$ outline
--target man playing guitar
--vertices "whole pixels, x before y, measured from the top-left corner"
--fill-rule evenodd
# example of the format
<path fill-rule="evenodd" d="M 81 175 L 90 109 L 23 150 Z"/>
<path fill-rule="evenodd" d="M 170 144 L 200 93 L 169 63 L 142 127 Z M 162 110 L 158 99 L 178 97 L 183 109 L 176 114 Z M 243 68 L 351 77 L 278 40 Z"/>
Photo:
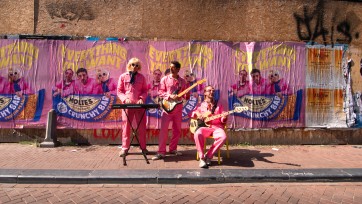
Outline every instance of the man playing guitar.
<path fill-rule="evenodd" d="M 169 122 L 172 121 L 172 138 L 169 145 L 169 153 L 177 155 L 183 155 L 177 151 L 177 147 L 178 143 L 181 133 L 182 111 L 182 103 L 180 103 L 175 106 L 173 110 L 169 112 L 163 110 L 161 118 L 161 126 L 159 138 L 159 144 L 158 153 L 151 160 L 156 160 L 163 159 L 166 154 L 166 145 L 168 137 L 168 132 Z M 160 80 L 159 97 L 165 100 L 169 100 L 178 101 L 182 100 L 177 95 L 187 88 L 187 84 L 186 80 L 182 78 L 178 75 L 181 65 L 178 61 L 172 61 L 170 65 L 171 74 L 165 76 Z"/>
<path fill-rule="evenodd" d="M 227 116 L 224 116 L 217 119 L 208 122 L 207 127 L 199 127 L 194 134 L 194 138 L 197 150 L 200 156 L 200 160 L 199 167 L 203 168 L 207 168 L 211 164 L 211 160 L 213 157 L 214 153 L 218 151 L 218 149 L 222 147 L 226 140 L 226 134 L 224 130 L 224 127 L 227 120 Z M 214 98 L 214 88 L 211 86 L 206 86 L 204 90 L 204 100 L 192 113 L 191 118 L 200 120 L 201 121 L 205 120 L 208 117 L 212 115 L 220 114 L 224 111 L 222 105 L 218 105 Z M 215 141 L 208 151 L 205 156 L 204 149 L 204 145 L 206 138 L 210 136 L 211 134 Z"/>

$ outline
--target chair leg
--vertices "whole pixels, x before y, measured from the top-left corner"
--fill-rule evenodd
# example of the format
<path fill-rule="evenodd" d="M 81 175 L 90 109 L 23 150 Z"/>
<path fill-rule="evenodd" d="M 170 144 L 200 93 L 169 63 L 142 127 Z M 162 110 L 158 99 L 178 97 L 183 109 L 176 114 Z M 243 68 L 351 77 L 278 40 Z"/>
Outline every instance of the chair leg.
<path fill-rule="evenodd" d="M 226 140 L 226 148 L 227 158 L 229 159 L 230 158 L 229 147 L 229 142 L 227 138 Z"/>
<path fill-rule="evenodd" d="M 218 153 L 218 162 L 219 166 L 221 163 L 220 158 L 220 154 L 221 150 L 219 148 Z"/>

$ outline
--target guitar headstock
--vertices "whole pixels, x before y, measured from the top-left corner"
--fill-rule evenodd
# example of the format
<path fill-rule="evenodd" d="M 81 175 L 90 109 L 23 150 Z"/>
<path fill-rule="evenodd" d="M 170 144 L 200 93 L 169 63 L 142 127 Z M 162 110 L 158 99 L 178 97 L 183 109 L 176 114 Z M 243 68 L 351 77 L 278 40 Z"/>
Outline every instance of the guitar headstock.
<path fill-rule="evenodd" d="M 234 108 L 234 112 L 239 113 L 240 113 L 249 109 L 247 106 L 237 106 Z"/>
<path fill-rule="evenodd" d="M 196 83 L 200 85 L 201 84 L 206 82 L 208 80 L 205 78 L 203 79 L 202 79 L 196 82 Z"/>

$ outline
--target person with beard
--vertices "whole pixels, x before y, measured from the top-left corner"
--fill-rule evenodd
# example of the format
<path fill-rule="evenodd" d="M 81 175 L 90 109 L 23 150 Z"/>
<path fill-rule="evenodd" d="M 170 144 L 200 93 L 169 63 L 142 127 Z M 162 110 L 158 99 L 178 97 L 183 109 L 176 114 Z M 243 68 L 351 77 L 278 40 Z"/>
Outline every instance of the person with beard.
<path fill-rule="evenodd" d="M 72 69 L 66 69 L 64 73 L 63 80 L 59 81 L 55 86 L 53 96 L 62 95 L 60 96 L 65 97 L 69 95 L 74 93 L 74 85 L 75 81 L 73 78 L 74 73 Z"/>
<path fill-rule="evenodd" d="M 249 94 L 249 89 L 248 72 L 245 70 L 240 70 L 239 73 L 239 79 L 235 85 L 234 83 L 231 87 L 232 91 L 231 93 L 239 98 L 245 95 Z"/>
<path fill-rule="evenodd" d="M 117 90 L 117 95 L 123 104 L 144 104 L 147 96 L 147 85 L 145 76 L 139 72 L 141 69 L 141 61 L 137 58 L 131 58 L 127 64 L 127 72 L 121 74 L 118 81 Z M 130 147 L 130 128 L 132 124 L 128 123 L 136 119 L 137 123 L 139 123 L 138 132 L 138 138 L 140 147 L 143 153 L 147 155 L 148 151 L 146 148 L 146 117 L 143 113 L 143 110 L 137 109 L 125 109 L 122 112 L 122 118 L 123 122 L 122 129 L 122 149 L 119 155 L 121 157 L 126 156 Z"/>
<path fill-rule="evenodd" d="M 194 134 L 194 138 L 197 150 L 200 157 L 200 161 L 199 166 L 201 168 L 206 168 L 211 165 L 211 161 L 215 153 L 222 147 L 226 140 L 226 134 L 224 130 L 224 127 L 227 120 L 227 116 L 225 116 L 208 122 L 209 127 L 202 127 L 198 128 Z M 205 87 L 204 92 L 204 100 L 191 114 L 191 118 L 195 119 L 204 120 L 209 116 L 221 114 L 223 112 L 223 108 L 214 98 L 214 91 L 215 91 L 213 87 L 209 85 Z M 204 145 L 206 141 L 206 138 L 210 136 L 211 134 L 215 141 L 205 155 L 204 151 Z"/>
<path fill-rule="evenodd" d="M 250 73 L 252 80 L 249 86 L 250 86 L 250 93 L 254 95 L 262 95 L 267 94 L 267 89 L 268 83 L 267 85 L 267 80 L 266 80 L 262 77 L 259 69 L 253 68 Z"/>
<path fill-rule="evenodd" d="M 177 151 L 177 147 L 181 132 L 182 112 L 183 106 L 181 102 L 170 112 L 162 111 L 161 122 L 161 126 L 159 138 L 158 152 L 151 160 L 157 160 L 165 158 L 166 152 L 166 145 L 168 137 L 168 130 L 169 124 L 172 120 L 172 137 L 169 146 L 169 153 L 176 155 L 182 155 L 182 153 Z M 177 61 L 172 61 L 170 64 L 171 73 L 165 76 L 161 79 L 160 84 L 159 96 L 165 100 L 172 100 L 181 101 L 182 99 L 176 96 L 187 88 L 187 82 L 178 74 L 181 68 L 181 64 Z"/>
<path fill-rule="evenodd" d="M 160 69 L 157 69 L 153 71 L 153 78 L 152 83 L 148 84 L 149 96 L 150 94 L 151 99 L 157 103 L 159 102 L 154 100 L 158 97 L 158 93 L 160 86 L 160 82 L 162 75 L 162 73 Z"/>
<path fill-rule="evenodd" d="M 100 85 L 98 84 L 94 78 L 90 78 L 88 75 L 87 69 L 83 68 L 79 68 L 76 73 L 77 75 L 77 79 L 75 82 L 75 93 L 78 94 L 86 94 L 84 95 L 91 94 L 101 94 L 102 92 Z"/>

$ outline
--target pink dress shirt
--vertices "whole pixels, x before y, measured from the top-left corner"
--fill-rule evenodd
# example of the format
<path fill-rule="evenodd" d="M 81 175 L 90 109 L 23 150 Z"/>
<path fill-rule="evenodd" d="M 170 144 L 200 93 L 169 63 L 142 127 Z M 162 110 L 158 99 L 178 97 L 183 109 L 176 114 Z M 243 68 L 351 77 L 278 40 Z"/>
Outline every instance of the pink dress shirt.
<path fill-rule="evenodd" d="M 136 103 L 139 99 L 143 99 L 144 103 L 147 96 L 147 87 L 146 78 L 141 73 L 137 73 L 135 77 L 135 81 L 133 85 L 130 82 L 131 77 L 128 71 L 125 73 L 121 74 L 118 81 L 117 90 L 117 95 L 122 102 L 124 103 L 124 102 L 127 98 L 131 100 L 132 103 Z"/>

